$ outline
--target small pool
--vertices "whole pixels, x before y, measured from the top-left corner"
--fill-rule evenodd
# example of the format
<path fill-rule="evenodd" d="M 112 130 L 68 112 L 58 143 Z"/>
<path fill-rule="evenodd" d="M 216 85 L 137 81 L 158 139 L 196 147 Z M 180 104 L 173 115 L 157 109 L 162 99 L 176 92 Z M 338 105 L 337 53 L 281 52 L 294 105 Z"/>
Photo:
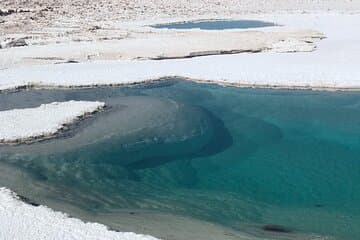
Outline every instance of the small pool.
<path fill-rule="evenodd" d="M 200 21 L 184 22 L 170 23 L 153 25 L 152 27 L 156 28 L 177 29 L 192 29 L 213 30 L 236 29 L 258 28 L 276 26 L 276 24 L 271 22 L 267 22 L 256 20 L 212 20 L 210 21 Z"/>

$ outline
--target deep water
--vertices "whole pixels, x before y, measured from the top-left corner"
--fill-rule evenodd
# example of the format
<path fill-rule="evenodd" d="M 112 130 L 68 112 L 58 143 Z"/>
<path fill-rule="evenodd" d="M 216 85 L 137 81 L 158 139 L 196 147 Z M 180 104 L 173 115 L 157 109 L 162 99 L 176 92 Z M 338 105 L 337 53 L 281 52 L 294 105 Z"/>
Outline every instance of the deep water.
<path fill-rule="evenodd" d="M 172 23 L 153 25 L 152 27 L 158 28 L 175 29 L 192 29 L 213 30 L 237 29 L 258 28 L 276 26 L 276 24 L 270 22 L 266 22 L 257 20 L 214 20 L 212 21 L 200 21 L 186 22 Z"/>
<path fill-rule="evenodd" d="M 142 211 L 180 216 L 207 221 L 262 237 L 280 236 L 286 239 L 308 239 L 311 233 L 343 239 L 360 239 L 360 128 L 360 97 L 359 93 L 257 89 L 246 89 L 194 83 L 176 80 L 156 84 L 127 88 L 114 88 L 58 90 L 38 90 L 0 94 L 0 110 L 37 106 L 42 103 L 71 100 L 101 100 L 108 104 L 106 111 L 97 114 L 65 132 L 57 139 L 26 145 L 0 147 L 0 185 L 9 187 L 34 201 L 59 209 L 62 203 L 93 215 L 110 214 L 124 210 L 131 210 L 129 216 Z M 149 227 L 145 232 L 157 235 L 156 230 Z M 146 225 L 148 220 L 142 220 L 139 225 Z M 93 217 L 97 221 L 103 221 L 99 218 Z M 76 211 L 68 213 L 76 215 Z M 104 220 L 108 225 L 110 220 Z"/>

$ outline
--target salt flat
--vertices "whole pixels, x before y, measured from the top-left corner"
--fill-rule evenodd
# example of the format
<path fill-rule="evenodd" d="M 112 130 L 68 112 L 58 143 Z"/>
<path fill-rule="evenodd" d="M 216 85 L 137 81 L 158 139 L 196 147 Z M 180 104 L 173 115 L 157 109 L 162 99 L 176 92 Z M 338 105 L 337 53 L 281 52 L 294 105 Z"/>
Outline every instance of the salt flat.
<path fill-rule="evenodd" d="M 100 240 L 156 240 L 156 238 L 149 236 L 132 233 L 122 233 L 109 230 L 104 225 L 96 223 L 86 223 L 74 218 L 70 218 L 65 214 L 58 212 L 56 212 L 44 206 L 33 206 L 20 201 L 16 194 L 5 188 L 0 188 L 0 239 L 12 239 L 23 240 L 34 239 L 69 240 L 73 239 Z"/>
<path fill-rule="evenodd" d="M 324 13 L 322 14 L 288 14 L 247 16 L 247 18 L 254 18 L 284 24 L 287 29 L 307 28 L 316 30 L 325 34 L 326 38 L 318 43 L 317 49 L 312 52 L 280 53 L 268 52 L 251 54 L 247 53 L 232 55 L 213 56 L 185 59 L 165 60 L 161 61 L 149 60 L 137 61 L 129 60 L 107 61 L 93 61 L 75 64 L 67 64 L 32 66 L 11 68 L 0 71 L 0 89 L 4 90 L 25 87 L 72 87 L 125 84 L 149 81 L 163 77 L 172 76 L 180 76 L 198 81 L 213 82 L 242 86 L 249 86 L 322 89 L 360 89 L 360 76 L 358 59 L 360 55 L 360 48 L 358 44 L 360 40 L 360 14 L 354 14 L 350 15 L 333 13 Z"/>
<path fill-rule="evenodd" d="M 130 31 L 140 30 L 145 31 L 117 40 L 81 42 L 48 43 L 41 45 L 32 45 L 24 47 L 16 47 L 3 49 L 0 53 L 0 68 L 14 68 L 14 67 L 54 63 L 83 62 L 98 60 L 145 60 L 147 59 L 158 60 L 184 58 L 212 55 L 231 54 L 249 52 L 253 53 L 266 51 L 283 52 L 309 52 L 315 50 L 317 42 L 325 36 L 322 33 L 317 31 L 300 29 L 300 30 L 285 31 L 285 30 L 280 31 L 276 28 L 272 31 L 263 31 L 259 30 L 245 31 L 204 31 L 196 30 L 192 31 L 158 30 L 147 32 L 141 27 L 136 27 Z"/>
<path fill-rule="evenodd" d="M 106 105 L 102 102 L 72 101 L 58 103 L 58 102 L 47 104 L 43 104 L 37 108 L 15 109 L 4 111 L 0 111 L 0 119 L 1 123 L 0 128 L 0 143 L 17 143 L 29 141 L 41 138 L 48 138 L 53 136 L 66 126 L 85 116 L 101 109 Z"/>

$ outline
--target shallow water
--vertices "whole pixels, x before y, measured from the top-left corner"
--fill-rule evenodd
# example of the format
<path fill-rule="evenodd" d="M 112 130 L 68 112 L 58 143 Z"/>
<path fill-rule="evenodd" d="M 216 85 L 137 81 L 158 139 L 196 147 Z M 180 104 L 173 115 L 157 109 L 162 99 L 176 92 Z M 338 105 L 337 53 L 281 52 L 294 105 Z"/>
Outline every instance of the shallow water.
<path fill-rule="evenodd" d="M 212 21 L 201 21 L 185 22 L 173 23 L 153 25 L 152 27 L 158 28 L 175 29 L 191 29 L 214 30 L 237 29 L 258 28 L 276 26 L 274 23 L 255 20 L 214 20 Z"/>
<path fill-rule="evenodd" d="M 360 111 L 360 96 L 356 93 L 247 89 L 193 83 L 182 81 L 167 81 L 159 84 L 129 88 L 113 88 L 70 90 L 36 90 L 23 92 L 0 94 L 0 111 L 16 107 L 33 107 L 45 102 L 72 100 L 104 100 L 109 106 L 107 110 L 79 124 L 77 128 L 63 134 L 60 138 L 44 142 L 13 147 L 0 147 L 0 186 L 6 186 L 35 201 L 88 220 L 99 221 L 119 230 L 146 233 L 165 238 L 182 239 L 202 239 L 194 233 L 202 228 L 204 240 L 208 230 L 216 227 L 206 225 L 208 221 L 220 228 L 218 239 L 236 239 L 237 230 L 260 237 L 282 239 L 311 239 L 311 233 L 345 239 L 356 239 L 360 237 Z"/>

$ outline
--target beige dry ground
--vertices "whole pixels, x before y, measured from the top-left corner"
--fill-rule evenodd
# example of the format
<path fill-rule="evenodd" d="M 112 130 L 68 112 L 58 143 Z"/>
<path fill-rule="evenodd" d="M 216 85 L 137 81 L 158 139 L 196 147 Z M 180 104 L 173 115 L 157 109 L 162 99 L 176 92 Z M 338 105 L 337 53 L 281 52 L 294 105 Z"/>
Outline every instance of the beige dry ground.
<path fill-rule="evenodd" d="M 323 11 L 354 12 L 360 12 L 360 0 L 249 0 L 0 0 L 0 35 L 19 33 L 17 34 L 41 32 L 52 33 L 48 28 L 64 28 L 64 31 L 54 31 L 59 35 L 75 35 L 83 31 L 89 32 L 96 31 L 96 26 L 106 26 L 112 23 L 123 22 L 137 20 L 156 20 L 170 18 L 184 18 L 186 17 L 197 18 L 204 16 L 223 17 L 229 17 L 241 14 L 258 13 Z"/>
<path fill-rule="evenodd" d="M 4 9 L 35 9 L 36 11 L 29 13 L 24 13 L 22 17 L 15 17 L 12 19 L 22 19 L 24 24 L 29 26 L 34 23 L 45 22 L 50 22 L 55 23 L 58 17 L 63 17 L 76 20 L 85 23 L 93 21 L 116 20 L 123 20 L 146 19 L 154 17 L 195 16 L 213 14 L 228 14 L 249 13 L 289 11 L 300 11 L 335 10 L 340 11 L 359 10 L 360 2 L 356 0 L 260 0 L 164 0 L 1 0 L 0 7 Z"/>

